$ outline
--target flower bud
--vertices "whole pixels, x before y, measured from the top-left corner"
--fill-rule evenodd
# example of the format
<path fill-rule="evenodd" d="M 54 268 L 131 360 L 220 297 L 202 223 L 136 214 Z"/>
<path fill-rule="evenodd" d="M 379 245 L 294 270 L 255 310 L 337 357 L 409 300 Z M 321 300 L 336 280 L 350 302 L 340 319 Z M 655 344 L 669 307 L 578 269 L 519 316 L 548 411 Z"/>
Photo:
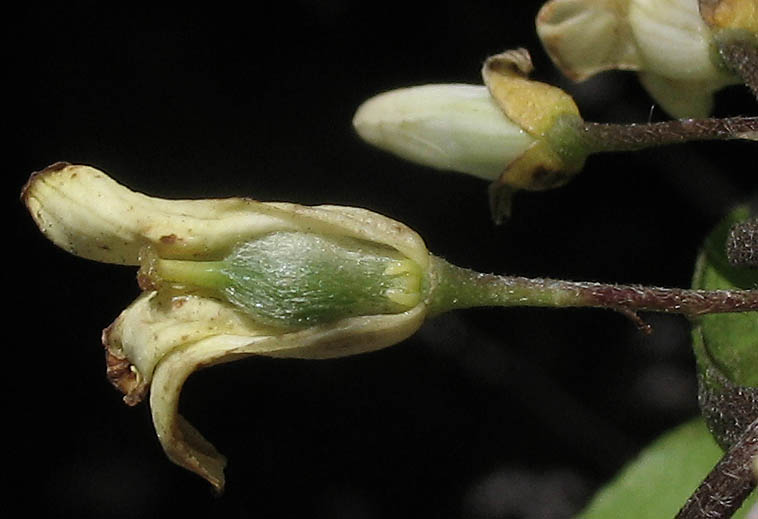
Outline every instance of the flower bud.
<path fill-rule="evenodd" d="M 467 173 L 492 181 L 490 192 L 493 215 L 498 222 L 509 214 L 511 195 L 517 190 L 545 190 L 562 185 L 581 169 L 586 155 L 579 138 L 581 118 L 572 98 L 561 89 L 527 78 L 533 67 L 528 52 L 522 48 L 490 57 L 483 66 L 482 75 L 486 87 L 455 84 L 429 85 L 390 91 L 368 100 L 357 110 L 353 123 L 360 136 L 369 143 L 412 161 L 441 169 Z"/>
<path fill-rule="evenodd" d="M 495 180 L 511 162 L 518 157 L 534 142 L 534 138 L 506 116 L 484 86 L 460 84 L 434 84 L 395 90 L 378 95 L 363 103 L 354 116 L 353 125 L 360 136 L 370 144 L 413 162 L 439 169 L 466 173 L 488 180 Z"/>
<path fill-rule="evenodd" d="M 611 69 L 636 70 L 643 85 L 656 101 L 670 114 L 679 118 L 707 116 L 711 112 L 713 93 L 727 85 L 740 83 L 739 78 L 725 71 L 712 47 L 713 33 L 701 17 L 698 7 L 698 0 L 551 0 L 544 5 L 537 16 L 537 32 L 552 60 L 569 78 L 580 81 L 602 71 Z"/>

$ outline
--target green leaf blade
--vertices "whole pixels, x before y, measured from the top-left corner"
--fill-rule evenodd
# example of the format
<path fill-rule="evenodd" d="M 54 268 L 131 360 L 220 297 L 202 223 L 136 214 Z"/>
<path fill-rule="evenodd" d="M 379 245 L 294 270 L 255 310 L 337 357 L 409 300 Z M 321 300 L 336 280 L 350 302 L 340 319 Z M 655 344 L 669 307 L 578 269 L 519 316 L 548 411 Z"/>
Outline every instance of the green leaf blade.
<path fill-rule="evenodd" d="M 649 446 L 617 475 L 615 479 L 598 492 L 585 510 L 578 515 L 576 519 L 657 519 L 674 518 L 688 498 L 719 460 L 723 454 L 708 430 L 703 420 L 698 418 L 665 433 Z M 733 519 L 747 519 L 749 510 L 758 500 L 758 494 L 755 490 L 735 515 Z"/>

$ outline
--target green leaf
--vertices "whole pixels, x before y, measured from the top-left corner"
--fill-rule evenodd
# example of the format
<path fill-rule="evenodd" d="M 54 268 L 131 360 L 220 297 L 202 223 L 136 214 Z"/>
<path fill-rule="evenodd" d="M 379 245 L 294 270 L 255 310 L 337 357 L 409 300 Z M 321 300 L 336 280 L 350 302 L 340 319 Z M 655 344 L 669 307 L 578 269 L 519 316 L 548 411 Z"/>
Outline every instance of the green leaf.
<path fill-rule="evenodd" d="M 703 316 L 697 320 L 695 333 L 701 334 L 709 359 L 730 382 L 738 386 L 749 387 L 758 387 L 758 311 L 729 314 L 714 314 Z M 753 289 L 758 287 L 758 270 L 731 266 L 726 256 L 726 241 L 730 229 L 735 223 L 746 220 L 749 215 L 748 208 L 742 207 L 736 210 L 723 221 L 706 240 L 704 249 L 700 256 L 693 283 L 693 289 Z M 701 364 L 707 360 L 699 356 L 698 360 Z"/>
<path fill-rule="evenodd" d="M 639 457 L 623 469 L 612 482 L 599 491 L 585 510 L 578 515 L 578 519 L 665 519 L 674 517 L 691 494 L 719 460 L 723 454 L 709 432 L 702 419 L 698 418 L 664 434 L 642 452 Z M 734 519 L 745 519 L 750 508 L 758 499 L 758 492 L 754 491 L 740 510 L 734 515 Z"/>
<path fill-rule="evenodd" d="M 578 516 L 582 519 L 650 519 L 673 518 L 700 483 L 722 457 L 723 453 L 702 417 L 665 434 L 648 447 L 611 482 L 596 495 L 586 510 Z M 740 395 L 758 385 L 758 311 L 738 314 L 714 314 L 701 317 L 694 322 L 694 348 L 701 376 L 701 398 L 706 397 L 704 411 L 723 445 L 728 445 L 738 431 L 729 430 L 727 426 L 741 430 L 741 418 L 725 412 L 721 405 L 727 403 L 732 394 Z M 731 266 L 726 256 L 726 242 L 731 226 L 749 218 L 749 209 L 742 207 L 730 214 L 709 236 L 699 257 L 693 283 L 695 289 L 753 289 L 758 287 L 758 270 Z M 734 518 L 746 518 L 749 510 L 758 500 L 758 492 L 754 491 Z"/>

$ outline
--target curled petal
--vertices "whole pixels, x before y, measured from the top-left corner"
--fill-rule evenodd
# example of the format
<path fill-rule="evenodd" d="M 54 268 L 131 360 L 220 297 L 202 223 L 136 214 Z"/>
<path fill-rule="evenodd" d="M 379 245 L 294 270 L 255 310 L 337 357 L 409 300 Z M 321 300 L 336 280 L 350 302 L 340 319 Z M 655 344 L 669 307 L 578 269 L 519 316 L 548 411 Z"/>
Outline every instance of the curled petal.
<path fill-rule="evenodd" d="M 319 359 L 351 355 L 375 350 L 398 343 L 414 333 L 420 326 L 426 314 L 424 304 L 399 314 L 355 317 L 290 333 L 263 328 L 228 304 L 217 300 L 194 295 L 148 292 L 141 296 L 121 314 L 104 335 L 105 346 L 108 351 L 125 356 L 131 361 L 131 372 L 136 374 L 141 387 L 130 396 L 133 404 L 150 387 L 150 406 L 157 435 L 170 460 L 206 478 L 219 492 L 223 488 L 225 459 L 201 434 L 178 413 L 180 391 L 187 377 L 197 369 L 256 355 L 287 358 Z"/>
<path fill-rule="evenodd" d="M 545 4 L 538 13 L 536 24 L 538 34 L 549 56 L 567 77 L 575 81 L 583 81 L 597 73 L 611 69 L 638 70 L 641 66 L 637 48 L 626 17 L 628 6 L 628 0 L 554 0 Z"/>
<path fill-rule="evenodd" d="M 567 115 L 579 117 L 579 111 L 572 97 L 561 89 L 542 82 L 530 80 L 528 76 L 533 67 L 528 51 L 522 48 L 505 52 L 488 58 L 483 65 L 482 72 L 483 79 L 490 92 L 509 119 L 513 120 L 533 136 L 541 137 L 552 128 L 557 117 Z"/>

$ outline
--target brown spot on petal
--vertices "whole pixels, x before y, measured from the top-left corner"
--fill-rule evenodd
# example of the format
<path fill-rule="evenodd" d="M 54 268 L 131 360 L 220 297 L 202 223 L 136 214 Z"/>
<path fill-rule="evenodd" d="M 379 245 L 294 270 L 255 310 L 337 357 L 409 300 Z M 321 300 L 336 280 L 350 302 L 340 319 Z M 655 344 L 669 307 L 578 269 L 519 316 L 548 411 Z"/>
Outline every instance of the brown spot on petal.
<path fill-rule="evenodd" d="M 164 244 L 170 245 L 175 244 L 178 240 L 179 242 L 180 238 L 178 238 L 176 234 L 172 233 L 173 234 L 165 235 L 160 237 L 160 242 Z"/>

